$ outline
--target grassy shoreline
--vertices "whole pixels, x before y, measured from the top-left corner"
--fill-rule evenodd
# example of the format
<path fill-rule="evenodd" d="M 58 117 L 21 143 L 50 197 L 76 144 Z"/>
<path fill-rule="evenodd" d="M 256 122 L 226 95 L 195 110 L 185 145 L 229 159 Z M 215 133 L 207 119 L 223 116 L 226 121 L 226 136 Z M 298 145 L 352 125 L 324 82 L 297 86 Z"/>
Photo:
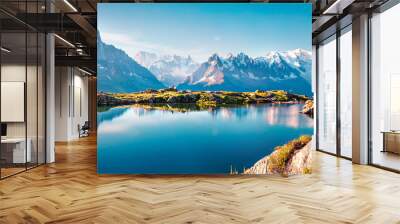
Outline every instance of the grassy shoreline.
<path fill-rule="evenodd" d="M 264 103 L 303 103 L 310 99 L 303 95 L 292 94 L 282 90 L 268 91 L 242 92 L 218 91 L 211 92 L 209 91 L 179 91 L 172 89 L 167 90 L 150 90 L 134 93 L 98 93 L 97 104 L 100 106 L 123 105 L 138 104 L 195 104 L 202 108 L 207 108 L 228 105 L 240 105 Z"/>

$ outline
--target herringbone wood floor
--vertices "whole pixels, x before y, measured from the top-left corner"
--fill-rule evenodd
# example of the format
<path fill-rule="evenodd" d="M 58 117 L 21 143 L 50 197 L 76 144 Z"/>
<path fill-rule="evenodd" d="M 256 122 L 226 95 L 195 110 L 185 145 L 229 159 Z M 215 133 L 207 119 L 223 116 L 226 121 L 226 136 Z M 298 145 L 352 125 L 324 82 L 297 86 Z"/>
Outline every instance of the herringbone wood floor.
<path fill-rule="evenodd" d="M 100 176 L 96 174 L 96 139 L 92 137 L 80 141 L 57 145 L 57 163 L 40 167 L 10 178 L 0 181 L 0 223 L 211 223 L 386 223 L 400 223 L 400 175 L 381 170 L 373 167 L 353 165 L 348 161 L 320 153 L 315 153 L 314 173 L 310 175 L 285 178 L 277 176 L 229 176 L 225 177 L 201 176 L 188 176 L 184 177 L 170 176 Z"/>

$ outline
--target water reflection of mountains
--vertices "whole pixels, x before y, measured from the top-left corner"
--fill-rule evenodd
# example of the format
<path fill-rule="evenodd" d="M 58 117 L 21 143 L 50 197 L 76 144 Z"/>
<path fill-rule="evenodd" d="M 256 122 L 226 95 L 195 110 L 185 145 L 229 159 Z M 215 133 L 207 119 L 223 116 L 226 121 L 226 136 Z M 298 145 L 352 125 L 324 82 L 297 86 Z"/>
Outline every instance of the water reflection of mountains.
<path fill-rule="evenodd" d="M 113 107 L 98 107 L 98 125 L 105 121 L 113 120 L 119 117 L 129 110 L 130 110 L 139 117 L 152 115 L 157 112 L 163 114 L 204 112 L 206 111 L 214 117 L 219 117 L 223 119 L 236 119 L 240 120 L 245 119 L 250 119 L 253 117 L 263 116 L 266 123 L 270 125 L 283 125 L 295 128 L 302 127 L 313 127 L 313 120 L 300 112 L 303 105 L 301 104 L 261 104 L 257 105 L 248 105 L 220 107 L 204 109 L 194 105 L 163 105 L 163 107 L 158 106 L 140 105 L 123 106 Z"/>

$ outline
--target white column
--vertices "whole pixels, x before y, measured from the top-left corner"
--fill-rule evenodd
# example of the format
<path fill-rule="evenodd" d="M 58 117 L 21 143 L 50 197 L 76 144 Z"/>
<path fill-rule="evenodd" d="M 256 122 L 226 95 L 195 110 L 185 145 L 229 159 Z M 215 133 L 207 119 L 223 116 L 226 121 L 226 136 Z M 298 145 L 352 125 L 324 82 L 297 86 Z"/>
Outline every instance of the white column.
<path fill-rule="evenodd" d="M 47 48 L 46 57 L 46 62 L 47 64 L 46 71 L 46 120 L 46 163 L 51 163 L 55 161 L 55 146 L 54 142 L 55 128 L 55 43 L 53 34 L 47 34 L 46 39 L 46 50 Z"/>
<path fill-rule="evenodd" d="M 353 19 L 352 30 L 352 53 L 353 51 L 352 60 L 352 94 L 353 96 L 352 103 L 352 159 L 354 163 L 361 164 L 368 164 L 368 15 L 365 14 Z"/>

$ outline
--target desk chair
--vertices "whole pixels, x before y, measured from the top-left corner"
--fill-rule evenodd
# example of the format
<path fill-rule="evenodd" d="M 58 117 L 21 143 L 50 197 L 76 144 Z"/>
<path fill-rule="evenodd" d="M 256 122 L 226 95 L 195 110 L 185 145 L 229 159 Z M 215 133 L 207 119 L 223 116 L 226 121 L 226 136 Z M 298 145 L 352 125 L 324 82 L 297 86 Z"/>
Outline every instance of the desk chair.
<path fill-rule="evenodd" d="M 79 138 L 83 137 L 87 137 L 89 135 L 90 125 L 89 121 L 85 121 L 84 125 L 82 126 L 78 125 Z"/>

